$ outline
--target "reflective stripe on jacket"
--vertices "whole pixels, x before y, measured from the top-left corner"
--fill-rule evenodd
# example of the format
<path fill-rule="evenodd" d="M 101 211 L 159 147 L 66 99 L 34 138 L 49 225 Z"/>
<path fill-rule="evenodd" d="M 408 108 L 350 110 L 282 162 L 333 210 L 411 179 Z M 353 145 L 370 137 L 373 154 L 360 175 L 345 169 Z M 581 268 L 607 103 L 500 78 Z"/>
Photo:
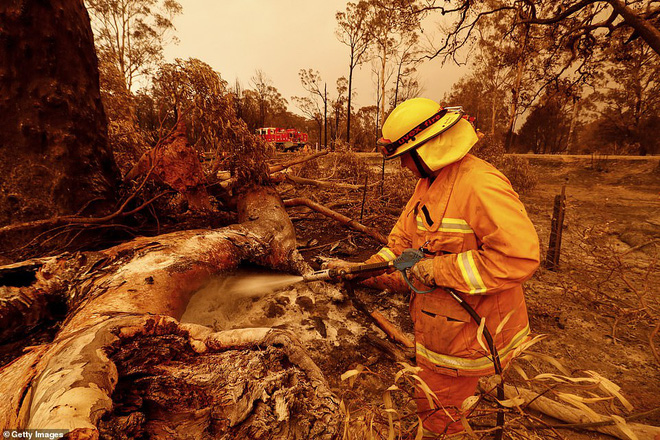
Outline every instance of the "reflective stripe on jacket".
<path fill-rule="evenodd" d="M 504 364 L 529 333 L 527 312 L 521 284 L 533 274 L 539 264 L 539 244 L 537 234 L 518 196 L 505 176 L 488 163 L 468 154 L 461 160 L 442 169 L 434 181 L 422 178 L 389 236 L 387 245 L 371 258 L 369 262 L 395 259 L 405 248 L 418 248 L 423 245 L 433 254 L 434 277 L 437 285 L 455 289 L 485 319 Z M 460 305 L 440 287 L 430 294 L 414 295 L 411 300 L 411 314 L 414 323 L 418 362 L 445 374 L 468 375 L 492 374 L 493 368 L 489 353 L 484 352 L 476 338 L 478 325 Z M 400 275 L 395 273 L 378 277 L 369 284 L 399 290 L 407 288 Z M 499 333 L 495 334 L 497 328 L 510 311 L 514 311 Z"/>

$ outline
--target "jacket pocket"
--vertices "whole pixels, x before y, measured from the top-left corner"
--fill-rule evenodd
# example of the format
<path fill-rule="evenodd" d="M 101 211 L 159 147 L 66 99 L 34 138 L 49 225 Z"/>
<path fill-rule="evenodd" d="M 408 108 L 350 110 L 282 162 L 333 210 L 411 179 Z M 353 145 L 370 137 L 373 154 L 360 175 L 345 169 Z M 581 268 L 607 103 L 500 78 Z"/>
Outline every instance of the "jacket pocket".
<path fill-rule="evenodd" d="M 427 349 L 436 353 L 454 356 L 464 354 L 467 348 L 466 332 L 471 323 L 471 316 L 444 291 L 440 290 L 430 294 L 419 295 L 415 298 L 413 314 L 416 340 Z"/>
<path fill-rule="evenodd" d="M 428 243 L 425 247 L 428 251 L 436 255 L 440 255 L 450 253 L 455 255 L 464 251 L 465 234 L 440 232 L 429 232 L 426 236 L 426 240 Z"/>

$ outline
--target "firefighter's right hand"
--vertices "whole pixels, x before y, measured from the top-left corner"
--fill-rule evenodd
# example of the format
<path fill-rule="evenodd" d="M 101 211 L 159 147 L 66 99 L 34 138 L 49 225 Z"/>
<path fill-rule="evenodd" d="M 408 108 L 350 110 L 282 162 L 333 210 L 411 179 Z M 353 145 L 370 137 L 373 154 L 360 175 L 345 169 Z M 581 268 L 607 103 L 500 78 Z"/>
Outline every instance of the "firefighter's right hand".
<path fill-rule="evenodd" d="M 425 285 L 430 286 L 435 286 L 434 267 L 432 258 L 426 258 L 416 263 L 412 268 L 410 272 L 413 277 Z"/>

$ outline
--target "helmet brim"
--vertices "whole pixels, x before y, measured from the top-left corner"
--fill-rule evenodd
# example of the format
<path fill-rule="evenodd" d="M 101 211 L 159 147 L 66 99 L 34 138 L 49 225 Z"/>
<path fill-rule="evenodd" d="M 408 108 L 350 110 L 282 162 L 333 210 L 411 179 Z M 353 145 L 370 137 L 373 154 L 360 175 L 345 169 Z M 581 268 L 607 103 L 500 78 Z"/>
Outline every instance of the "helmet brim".
<path fill-rule="evenodd" d="M 386 160 L 392 159 L 400 156 L 407 152 L 420 146 L 432 139 L 440 135 L 451 128 L 457 123 L 459 122 L 463 115 L 463 110 L 450 110 L 439 120 L 428 128 L 417 135 L 414 139 L 399 147 L 392 154 L 387 154 L 385 149 L 381 147 L 381 152 Z"/>

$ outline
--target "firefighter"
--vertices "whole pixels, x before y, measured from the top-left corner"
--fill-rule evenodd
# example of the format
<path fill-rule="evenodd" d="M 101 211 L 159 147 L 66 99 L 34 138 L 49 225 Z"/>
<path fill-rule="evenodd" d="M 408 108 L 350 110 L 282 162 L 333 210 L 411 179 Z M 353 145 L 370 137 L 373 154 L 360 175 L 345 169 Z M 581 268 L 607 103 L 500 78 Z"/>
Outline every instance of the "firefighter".
<path fill-rule="evenodd" d="M 503 366 L 509 362 L 516 348 L 528 338 L 529 325 L 522 283 L 533 275 L 539 263 L 539 244 L 537 234 L 509 180 L 492 165 L 468 153 L 479 138 L 473 126 L 459 108 L 443 108 L 431 99 L 415 98 L 403 102 L 393 110 L 382 127 L 383 137 L 379 143 L 386 159 L 399 158 L 402 166 L 411 170 L 419 179 L 414 192 L 388 237 L 388 244 L 369 259 L 368 263 L 393 260 L 406 248 L 421 248 L 429 256 L 413 266 L 411 273 L 420 289 L 433 290 L 425 294 L 412 292 L 410 310 L 414 326 L 417 365 L 422 368 L 419 375 L 438 397 L 432 406 L 421 389 L 416 392 L 417 408 L 424 427 L 431 435 L 456 433 L 464 430 L 459 418 L 462 401 L 474 394 L 480 377 L 494 373 L 492 358 L 478 342 L 478 324 L 444 288 L 454 289 L 483 318 L 492 335 Z M 364 280 L 363 284 L 374 288 L 409 289 L 400 274 L 396 272 Z"/>

